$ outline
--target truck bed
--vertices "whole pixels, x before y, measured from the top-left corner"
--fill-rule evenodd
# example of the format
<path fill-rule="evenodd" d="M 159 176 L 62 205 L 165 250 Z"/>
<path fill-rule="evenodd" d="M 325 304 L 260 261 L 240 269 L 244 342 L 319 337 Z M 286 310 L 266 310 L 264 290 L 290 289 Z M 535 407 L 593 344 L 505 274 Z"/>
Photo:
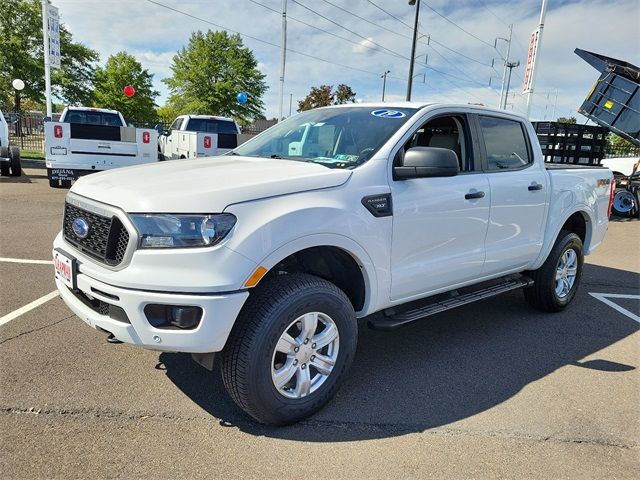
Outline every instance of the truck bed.
<path fill-rule="evenodd" d="M 606 169 L 606 167 L 599 165 L 580 164 L 558 163 L 545 162 L 545 170 L 553 170 L 576 169 Z"/>

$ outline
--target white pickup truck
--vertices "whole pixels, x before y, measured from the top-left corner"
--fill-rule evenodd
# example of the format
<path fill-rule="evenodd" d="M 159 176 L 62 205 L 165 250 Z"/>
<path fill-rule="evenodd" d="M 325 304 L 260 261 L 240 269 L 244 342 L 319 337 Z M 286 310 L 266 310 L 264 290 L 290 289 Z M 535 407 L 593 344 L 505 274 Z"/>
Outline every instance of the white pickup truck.
<path fill-rule="evenodd" d="M 19 148 L 17 146 L 9 145 L 9 127 L 1 110 L 0 113 L 0 176 L 20 176 L 22 172 L 20 152 Z"/>
<path fill-rule="evenodd" d="M 69 188 L 72 182 L 81 176 L 99 171 L 158 161 L 157 148 L 157 130 L 129 127 L 120 113 L 114 110 L 83 107 L 66 107 L 58 122 L 45 122 L 45 159 L 50 186 L 55 187 Z"/>
<path fill-rule="evenodd" d="M 599 246 L 607 232 L 612 193 L 612 172 L 602 167 L 545 166 L 533 127 L 526 119 L 506 112 L 471 106 L 407 103 L 333 106 L 304 112 L 287 119 L 213 162 L 209 158 L 166 163 L 92 175 L 79 180 L 67 195 L 63 228 L 53 243 L 56 283 L 62 299 L 80 319 L 116 340 L 157 350 L 191 352 L 196 361 L 212 369 L 214 352 L 218 352 L 224 383 L 233 400 L 260 423 L 289 424 L 315 413 L 332 397 L 345 377 L 356 351 L 358 318 L 367 317 L 372 328 L 391 330 L 441 311 L 521 287 L 530 305 L 546 312 L 559 312 L 574 299 L 581 278 L 583 258 Z M 316 127 L 293 156 L 289 147 L 310 124 Z"/>
<path fill-rule="evenodd" d="M 168 131 L 161 132 L 158 139 L 158 151 L 160 160 L 183 159 L 221 155 L 227 153 L 238 145 L 239 126 L 232 118 L 204 115 L 183 115 L 176 118 Z"/>

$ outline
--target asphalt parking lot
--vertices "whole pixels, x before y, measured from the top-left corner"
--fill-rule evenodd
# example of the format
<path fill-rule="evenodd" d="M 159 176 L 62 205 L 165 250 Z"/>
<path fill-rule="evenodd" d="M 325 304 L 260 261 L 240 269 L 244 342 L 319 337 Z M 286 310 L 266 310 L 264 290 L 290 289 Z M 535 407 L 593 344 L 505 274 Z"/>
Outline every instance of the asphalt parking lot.
<path fill-rule="evenodd" d="M 93 478 L 100 477 L 201 478 L 496 478 L 632 478 L 640 466 L 640 254 L 640 221 L 613 221 L 603 247 L 587 259 L 581 290 L 571 307 L 561 314 L 547 315 L 530 310 L 519 291 L 451 311 L 392 333 L 371 331 L 361 322 L 357 357 L 348 379 L 334 400 L 315 417 L 292 427 L 272 428 L 258 425 L 236 408 L 224 391 L 219 376 L 193 363 L 188 355 L 151 352 L 126 345 L 113 345 L 70 313 L 54 292 L 51 243 L 60 226 L 65 190 L 49 189 L 45 170 L 30 163 L 23 178 L 0 178 L 0 478 Z M 42 303 L 20 315 L 15 311 L 39 299 Z"/>

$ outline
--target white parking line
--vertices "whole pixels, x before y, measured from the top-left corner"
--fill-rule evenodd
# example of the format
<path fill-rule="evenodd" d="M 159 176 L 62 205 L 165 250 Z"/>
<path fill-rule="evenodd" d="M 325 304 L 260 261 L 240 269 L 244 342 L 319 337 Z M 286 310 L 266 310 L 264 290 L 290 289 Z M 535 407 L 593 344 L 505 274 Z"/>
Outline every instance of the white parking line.
<path fill-rule="evenodd" d="M 626 316 L 639 323 L 640 323 L 640 316 L 633 313 L 608 299 L 609 298 L 633 299 L 640 300 L 640 295 L 617 294 L 603 293 L 593 293 L 589 292 L 590 295 L 608 305 Z"/>
<path fill-rule="evenodd" d="M 51 265 L 53 262 L 50 260 L 34 260 L 28 259 L 8 258 L 0 257 L 0 262 L 14 263 L 29 264 L 36 264 Z"/>
<path fill-rule="evenodd" d="M 29 311 L 34 309 L 41 305 L 58 296 L 58 291 L 56 290 L 22 307 L 0 318 L 0 326 L 5 324 Z"/>

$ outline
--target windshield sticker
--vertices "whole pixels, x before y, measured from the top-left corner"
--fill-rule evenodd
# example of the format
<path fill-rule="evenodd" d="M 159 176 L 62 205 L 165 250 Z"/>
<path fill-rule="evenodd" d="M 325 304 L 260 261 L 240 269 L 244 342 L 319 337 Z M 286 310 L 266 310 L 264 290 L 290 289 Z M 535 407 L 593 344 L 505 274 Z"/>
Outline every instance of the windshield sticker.
<path fill-rule="evenodd" d="M 372 115 L 375 116 L 383 118 L 395 118 L 393 119 L 402 118 L 406 116 L 404 112 L 386 109 L 380 109 L 371 112 Z"/>

